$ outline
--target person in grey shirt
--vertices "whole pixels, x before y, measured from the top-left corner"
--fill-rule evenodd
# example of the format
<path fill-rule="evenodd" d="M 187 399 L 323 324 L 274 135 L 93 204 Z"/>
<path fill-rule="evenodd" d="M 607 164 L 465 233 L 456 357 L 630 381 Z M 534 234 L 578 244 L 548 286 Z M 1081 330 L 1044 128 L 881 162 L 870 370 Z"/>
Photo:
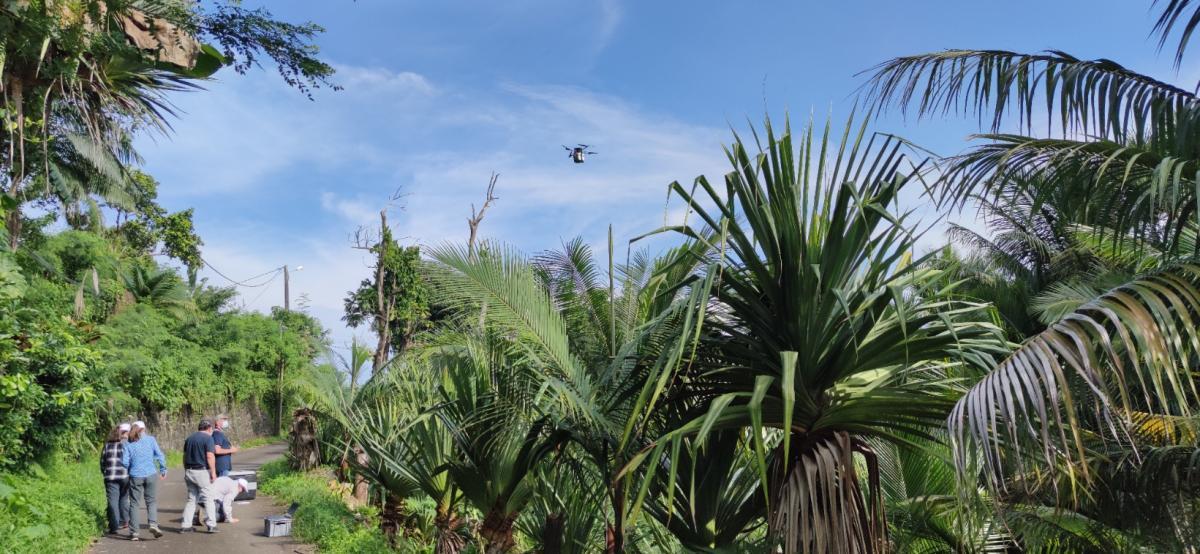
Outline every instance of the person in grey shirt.
<path fill-rule="evenodd" d="M 209 533 L 217 532 L 215 516 L 216 515 L 214 497 L 211 491 L 211 485 L 216 479 L 215 445 L 212 438 L 213 426 L 210 420 L 202 419 L 199 424 L 198 431 L 189 436 L 184 443 L 184 458 L 185 480 L 188 496 L 182 513 L 181 532 L 192 532 L 193 516 L 197 506 L 197 501 L 203 502 L 205 513 L 205 524 Z"/>
<path fill-rule="evenodd" d="M 236 523 L 240 521 L 232 516 L 233 503 L 238 494 L 247 490 L 249 486 L 248 482 L 244 479 L 239 478 L 235 480 L 227 476 L 223 476 L 216 479 L 211 486 L 210 489 L 215 500 L 219 501 L 219 508 L 224 515 L 226 521 L 230 523 Z"/>

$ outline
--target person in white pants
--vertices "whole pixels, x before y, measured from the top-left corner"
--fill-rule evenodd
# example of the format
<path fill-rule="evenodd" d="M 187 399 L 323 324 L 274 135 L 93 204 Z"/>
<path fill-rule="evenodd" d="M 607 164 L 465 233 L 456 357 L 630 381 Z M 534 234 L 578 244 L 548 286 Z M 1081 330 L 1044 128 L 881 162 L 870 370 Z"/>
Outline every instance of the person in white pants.
<path fill-rule="evenodd" d="M 238 494 L 247 490 L 249 485 L 245 479 L 240 479 L 235 480 L 227 476 L 223 476 L 216 479 L 211 486 L 210 490 L 216 501 L 219 501 L 219 509 L 224 516 L 225 520 L 230 523 L 237 523 L 239 520 L 233 517 L 233 503 Z"/>
<path fill-rule="evenodd" d="M 215 498 L 211 489 L 212 484 L 216 479 L 215 446 L 212 438 L 213 426 L 209 420 L 204 419 L 199 422 L 198 430 L 186 439 L 184 445 L 184 457 L 185 479 L 188 495 L 182 514 L 181 532 L 193 532 L 192 523 L 198 500 L 204 504 L 206 529 L 210 533 L 217 532 L 216 521 Z"/>

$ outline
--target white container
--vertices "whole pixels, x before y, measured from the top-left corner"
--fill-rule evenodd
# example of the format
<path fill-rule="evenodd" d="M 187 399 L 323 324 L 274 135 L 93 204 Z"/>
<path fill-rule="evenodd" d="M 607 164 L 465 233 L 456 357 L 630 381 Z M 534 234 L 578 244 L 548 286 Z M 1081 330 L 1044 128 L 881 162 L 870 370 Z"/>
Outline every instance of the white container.
<path fill-rule="evenodd" d="M 290 515 L 275 515 L 273 516 L 268 516 L 264 518 L 264 535 L 268 537 L 272 537 L 291 536 L 292 518 Z"/>

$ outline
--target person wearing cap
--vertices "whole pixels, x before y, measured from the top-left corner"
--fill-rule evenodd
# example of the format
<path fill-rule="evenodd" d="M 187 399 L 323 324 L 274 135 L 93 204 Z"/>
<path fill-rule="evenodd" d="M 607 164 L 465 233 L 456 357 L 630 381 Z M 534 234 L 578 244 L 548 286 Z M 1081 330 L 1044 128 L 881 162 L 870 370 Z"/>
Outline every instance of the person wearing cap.
<path fill-rule="evenodd" d="M 157 507 L 156 496 L 158 480 L 165 480 L 167 473 L 167 460 L 155 438 L 147 433 L 145 423 L 141 421 L 134 421 L 122 455 L 122 465 L 128 470 L 130 482 L 131 497 L 130 540 L 139 541 L 139 508 L 145 506 L 149 531 L 156 538 L 163 536 L 157 521 Z"/>
<path fill-rule="evenodd" d="M 184 474 L 188 497 L 182 513 L 181 532 L 193 532 L 193 519 L 198 501 L 204 504 L 205 524 L 209 533 L 217 532 L 215 517 L 214 498 L 211 489 L 212 484 L 216 479 L 215 446 L 212 438 L 213 428 L 211 421 L 202 418 L 198 426 L 198 431 L 189 436 L 184 442 Z"/>
<path fill-rule="evenodd" d="M 233 517 L 233 503 L 238 494 L 249 489 L 249 483 L 244 479 L 239 478 L 235 480 L 227 476 L 217 478 L 211 488 L 214 496 L 219 502 L 218 506 L 224 516 L 225 520 L 230 523 L 237 523 L 239 520 Z"/>
<path fill-rule="evenodd" d="M 214 429 L 212 437 L 215 445 L 216 466 L 217 476 L 220 477 L 228 475 L 232 470 L 232 454 L 238 452 L 238 448 L 233 446 L 224 432 L 230 425 L 228 417 L 223 414 L 216 416 Z"/>
<path fill-rule="evenodd" d="M 130 484 L 126 467 L 122 463 L 123 454 L 126 443 L 126 438 L 131 428 L 128 423 L 122 423 L 111 430 L 102 449 L 100 459 L 100 467 L 104 478 L 107 501 L 107 510 L 108 532 L 113 535 L 129 525 L 130 518 Z"/>

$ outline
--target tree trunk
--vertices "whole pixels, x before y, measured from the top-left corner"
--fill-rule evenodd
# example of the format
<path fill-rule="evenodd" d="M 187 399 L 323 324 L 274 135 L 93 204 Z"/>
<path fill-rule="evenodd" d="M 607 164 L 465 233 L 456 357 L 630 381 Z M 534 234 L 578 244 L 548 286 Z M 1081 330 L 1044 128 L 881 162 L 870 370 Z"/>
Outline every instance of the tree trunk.
<path fill-rule="evenodd" d="M 380 514 L 380 527 L 392 546 L 396 546 L 396 537 L 400 532 L 402 528 L 404 505 L 404 499 L 389 492 L 386 493 L 383 508 Z"/>
<path fill-rule="evenodd" d="M 614 520 L 606 526 L 605 538 L 606 540 L 605 551 L 608 554 L 616 554 L 624 552 L 625 541 L 624 518 L 624 497 L 622 493 L 620 480 L 619 479 L 610 486 L 610 499 L 614 514 Z"/>
<path fill-rule="evenodd" d="M 381 221 L 380 242 L 377 255 L 376 278 L 376 302 L 375 327 L 378 337 L 377 345 L 373 356 L 372 375 L 376 374 L 382 370 L 387 360 L 390 348 L 391 336 L 391 303 L 395 300 L 386 298 L 385 289 L 385 268 L 388 250 L 390 246 L 390 236 L 387 230 L 386 210 L 381 210 L 380 215 Z"/>
<path fill-rule="evenodd" d="M 543 554 L 561 554 L 562 550 L 564 535 L 564 517 L 560 514 L 547 514 L 542 531 Z"/>
<path fill-rule="evenodd" d="M 486 543 L 485 554 L 504 554 L 512 550 L 515 545 L 513 534 L 513 524 L 518 514 L 509 514 L 503 509 L 501 501 L 490 510 L 480 526 L 479 533 Z"/>
<path fill-rule="evenodd" d="M 19 206 L 20 188 L 25 176 L 25 125 L 24 86 L 20 78 L 13 78 L 8 85 L 16 114 L 15 131 L 10 137 L 9 176 L 10 180 L 8 193 L 15 201 L 16 206 L 6 216 L 6 227 L 9 234 L 9 249 L 15 252 L 19 246 L 22 223 Z"/>
<path fill-rule="evenodd" d="M 300 471 L 307 471 L 316 467 L 320 464 L 319 447 L 317 437 L 317 422 L 311 411 L 306 408 L 299 408 L 294 413 L 290 438 L 289 457 L 291 461 L 292 467 Z"/>
<path fill-rule="evenodd" d="M 463 536 L 458 532 L 463 522 L 447 507 L 438 506 L 435 524 L 437 531 L 437 540 L 435 548 L 435 554 L 456 554 L 465 548 L 466 542 Z"/>
<path fill-rule="evenodd" d="M 9 237 L 9 245 L 10 250 L 15 252 L 19 245 L 23 222 L 22 221 L 19 209 L 14 209 L 6 215 L 6 226 Z"/>
<path fill-rule="evenodd" d="M 355 500 L 360 505 L 366 505 L 369 500 L 369 485 L 366 479 L 360 474 L 356 472 L 354 475 L 353 496 Z M 357 465 L 364 466 L 369 462 L 368 456 L 364 450 L 356 444 L 353 449 Z"/>

